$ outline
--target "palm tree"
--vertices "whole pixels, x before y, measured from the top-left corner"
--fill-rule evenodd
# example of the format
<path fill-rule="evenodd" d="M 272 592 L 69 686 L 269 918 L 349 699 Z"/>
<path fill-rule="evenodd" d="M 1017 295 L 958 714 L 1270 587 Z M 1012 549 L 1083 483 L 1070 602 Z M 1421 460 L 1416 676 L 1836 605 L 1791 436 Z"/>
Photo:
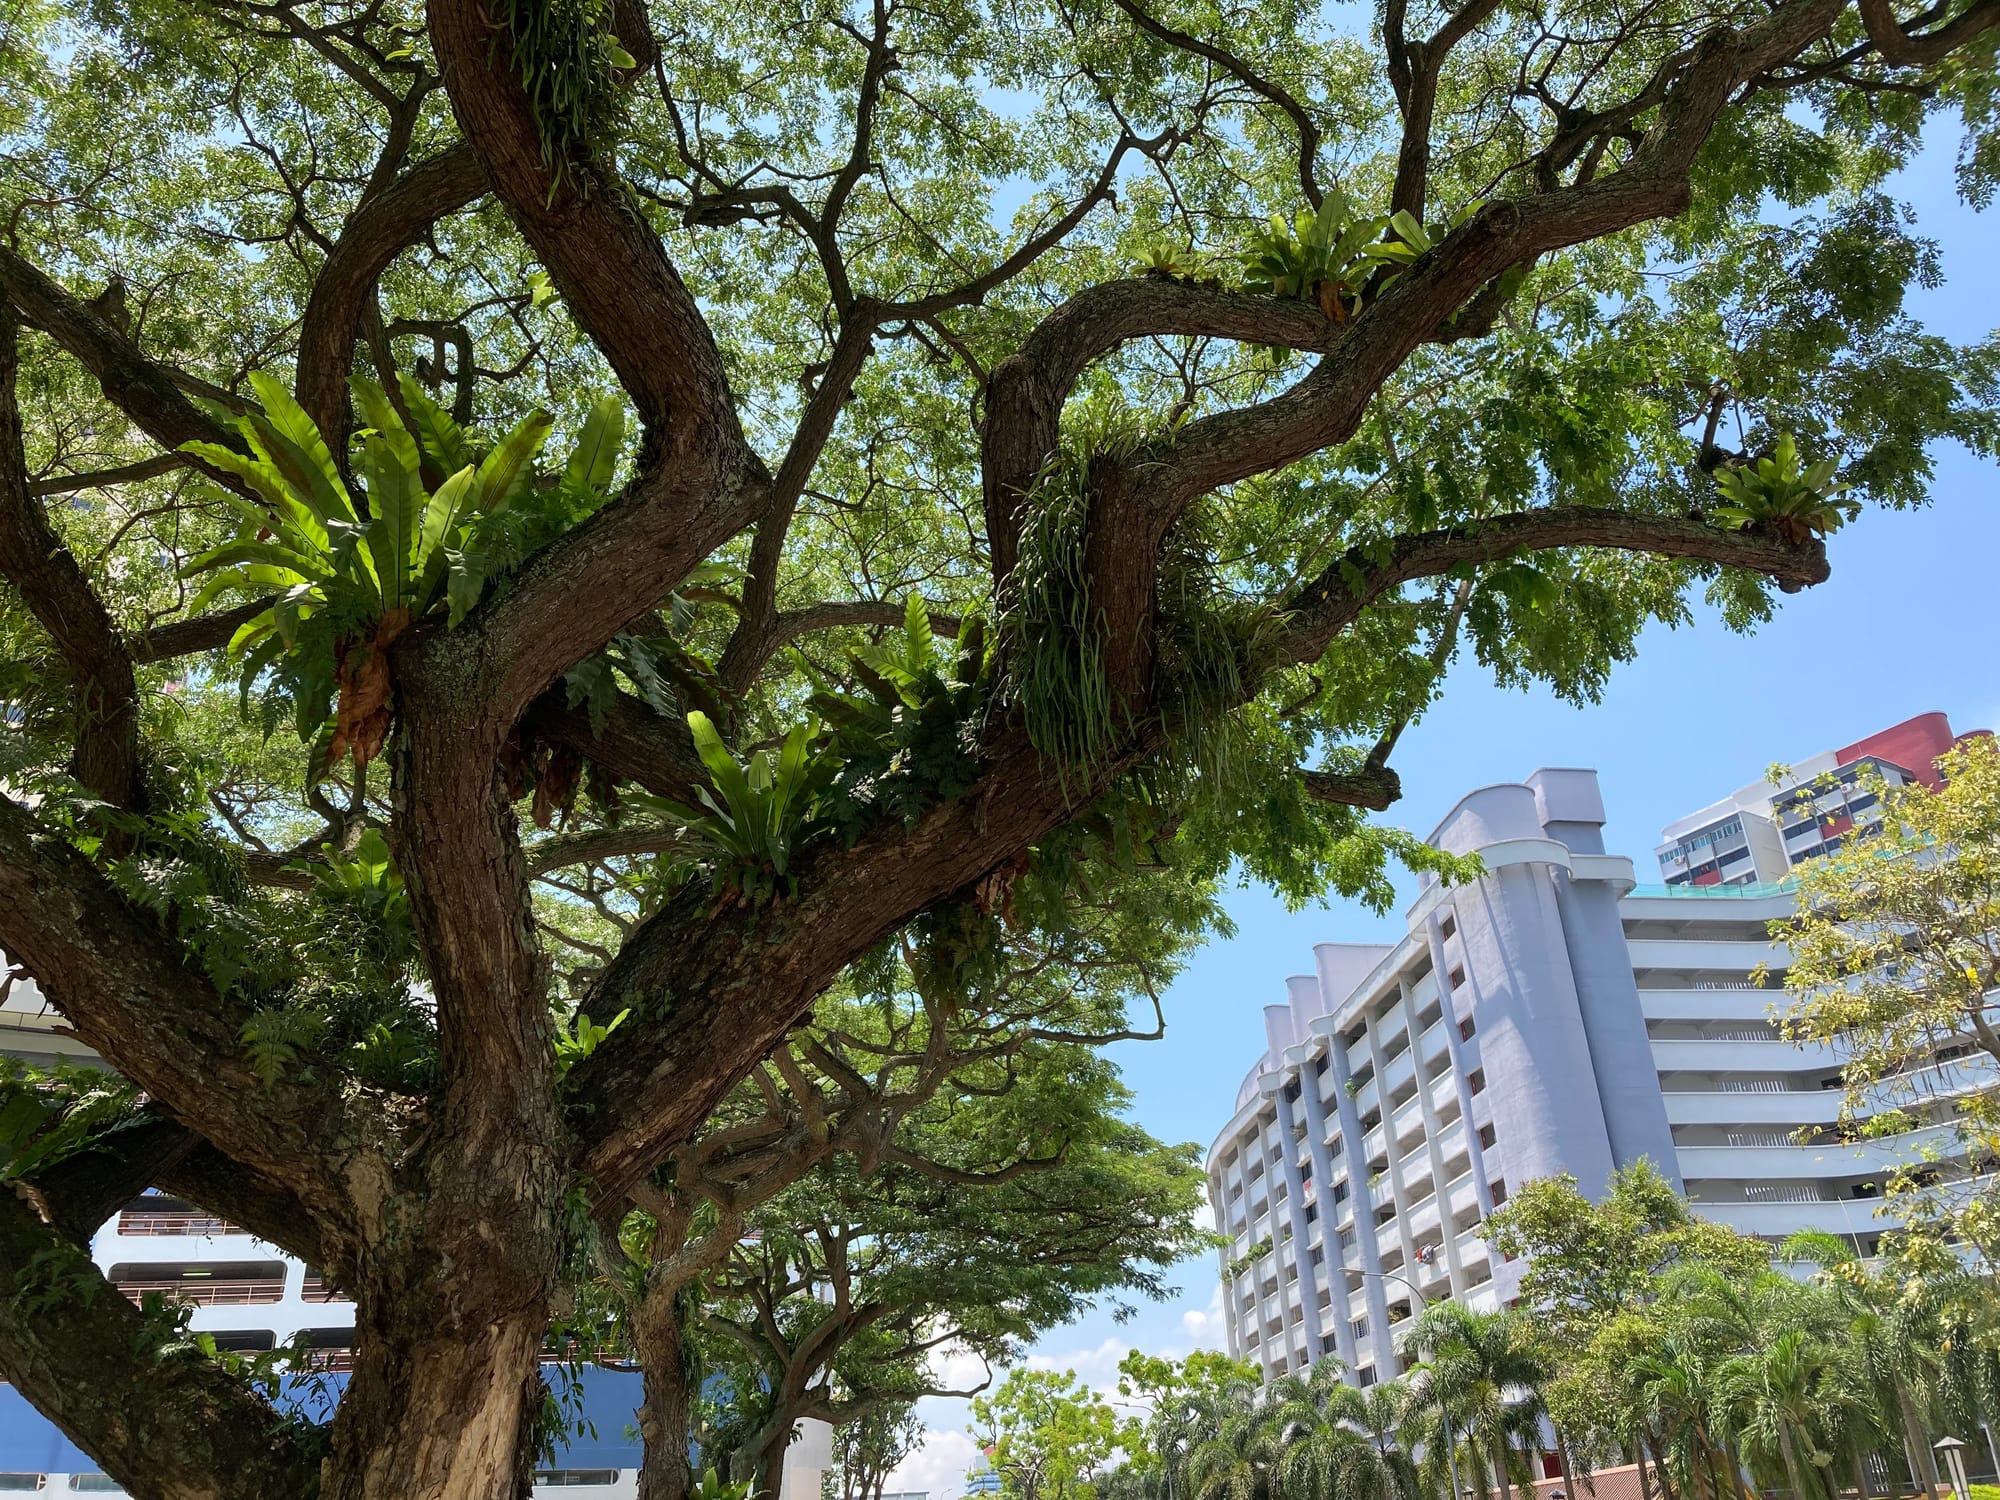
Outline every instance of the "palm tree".
<path fill-rule="evenodd" d="M 1253 1395 L 1234 1388 L 1212 1404 L 1206 1436 L 1196 1443 L 1187 1460 L 1187 1478 L 1193 1500 L 1272 1500 L 1273 1467 L 1283 1447 L 1273 1435 L 1265 1406 Z"/>
<path fill-rule="evenodd" d="M 1350 1493 L 1358 1500 L 1415 1500 L 1419 1492 L 1417 1469 L 1400 1435 L 1411 1408 L 1411 1391 L 1403 1381 L 1389 1380 L 1364 1388 L 1342 1385 L 1334 1394 L 1331 1402 L 1336 1418 L 1357 1430 L 1367 1440 L 1368 1454 L 1350 1475 Z"/>
<path fill-rule="evenodd" d="M 1725 1456 L 1711 1434 L 1712 1371 L 1693 1341 L 1683 1334 L 1670 1334 L 1661 1340 L 1656 1352 L 1637 1356 L 1628 1367 L 1636 1424 L 1663 1437 L 1663 1456 L 1674 1471 L 1674 1477 L 1698 1500 L 1738 1494 L 1738 1485 L 1726 1476 Z"/>
<path fill-rule="evenodd" d="M 1851 1359 L 1843 1351 L 1798 1327 L 1777 1334 L 1767 1346 L 1729 1357 L 1717 1370 L 1718 1406 L 1733 1418 L 1752 1466 L 1769 1474 L 1781 1469 L 1797 1500 L 1836 1500 L 1831 1471 L 1835 1451 L 1845 1446 L 1844 1434 L 1867 1408 Z"/>
<path fill-rule="evenodd" d="M 1429 1400 L 1463 1432 L 1468 1447 L 1477 1457 L 1490 1458 L 1500 1500 L 1512 1500 L 1510 1472 L 1513 1467 L 1515 1438 L 1536 1433 L 1546 1409 L 1541 1392 L 1551 1374 L 1547 1361 L 1532 1344 L 1520 1319 L 1510 1311 L 1478 1312 L 1454 1303 L 1437 1303 L 1418 1316 L 1407 1346 L 1424 1359 L 1425 1377 L 1420 1386 Z M 1481 1494 L 1487 1494 L 1483 1463 L 1475 1465 Z"/>
<path fill-rule="evenodd" d="M 1939 1289 L 1918 1278 L 1901 1285 L 1870 1272 L 1847 1241 L 1825 1232 L 1803 1232 L 1790 1236 L 1779 1249 L 1782 1260 L 1819 1267 L 1816 1284 L 1842 1314 L 1846 1342 L 1856 1355 L 1860 1379 L 1881 1411 L 1900 1431 L 1910 1475 L 1931 1500 L 1939 1500 L 1940 1486 L 1924 1417 L 1937 1415 L 1943 1335 Z"/>

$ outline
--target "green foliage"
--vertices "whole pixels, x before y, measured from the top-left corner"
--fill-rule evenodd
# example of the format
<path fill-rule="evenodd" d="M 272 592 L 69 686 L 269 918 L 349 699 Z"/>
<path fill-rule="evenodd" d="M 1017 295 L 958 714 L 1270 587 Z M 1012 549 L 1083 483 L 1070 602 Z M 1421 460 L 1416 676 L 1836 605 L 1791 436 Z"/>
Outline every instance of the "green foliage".
<path fill-rule="evenodd" d="M 1317 210 L 1301 208 L 1291 222 L 1274 213 L 1265 228 L 1253 232 L 1241 259 L 1249 288 L 1317 304 L 1329 319 L 1342 323 L 1359 313 L 1368 287 L 1413 265 L 1445 231 L 1444 225 L 1433 231 L 1402 209 L 1387 218 L 1358 215 L 1343 190 L 1336 188 L 1326 194 Z"/>
<path fill-rule="evenodd" d="M 1092 501 L 1092 468 L 1098 461 L 1129 461 L 1149 442 L 1141 415 L 1116 401 L 1082 401 L 1073 407 L 1060 444 L 1024 500 L 1018 561 L 1004 582 L 999 614 L 1006 702 L 1018 704 L 1030 742 L 1066 772 L 1097 763 L 1127 727 L 1126 714 L 1114 700 L 1105 665 L 1101 610 L 1088 596 L 1087 527 Z"/>
<path fill-rule="evenodd" d="M 608 28 L 614 11 L 610 0 L 501 0 L 496 9 L 539 130 L 543 164 L 551 174 L 550 201 L 566 179 L 581 192 L 590 190 L 576 169 L 606 144 L 618 118 L 617 73 L 637 67 L 637 61 Z"/>
<path fill-rule="evenodd" d="M 815 692 L 809 702 L 826 726 L 813 751 L 839 766 L 830 786 L 830 815 L 850 840 L 875 816 L 889 816 L 909 824 L 932 805 L 958 797 L 973 781 L 981 768 L 978 741 L 990 685 L 990 659 L 984 622 L 975 616 L 962 622 L 954 660 L 937 645 L 924 601 L 914 595 L 907 601 L 903 627 L 879 645 L 861 647 L 848 654 L 847 671 L 859 690 L 848 693 L 829 683 Z"/>
<path fill-rule="evenodd" d="M 1266 1235 L 1242 1254 L 1231 1259 L 1224 1268 L 1223 1279 L 1226 1286 L 1231 1284 L 1246 1273 L 1260 1260 L 1270 1253 L 1273 1247 L 1272 1238 Z"/>
<path fill-rule="evenodd" d="M 704 1469 L 688 1490 L 689 1500 L 749 1500 L 753 1486 L 750 1481 L 726 1482 L 721 1479 L 716 1468 L 711 1466 Z"/>
<path fill-rule="evenodd" d="M 1016 1500 L 1088 1500 L 1094 1493 L 1093 1480 L 1115 1453 L 1119 1428 L 1113 1408 L 1089 1390 L 1072 1371 L 1056 1372 L 1016 1367 L 993 1393 L 975 1397 L 970 1405 L 974 1428 L 1002 1481 L 1002 1493 Z"/>
<path fill-rule="evenodd" d="M 1883 822 L 1870 836 L 1849 835 L 1838 851 L 1800 866 L 1798 910 L 1771 927 L 1790 953 L 1779 1025 L 1788 1040 L 1840 1047 L 1844 1060 L 1842 1121 L 1856 1133 L 1901 1125 L 1930 1127 L 1937 1150 L 1912 1153 L 1884 1182 L 1900 1218 L 1993 1255 L 2000 1252 L 2000 1198 L 1972 1164 L 1990 1159 L 2000 1141 L 2000 1093 L 1944 1049 L 1970 1041 L 1982 1063 L 2000 1056 L 2000 803 L 2000 751 L 1990 737 L 1970 738 L 1938 760 L 1941 788 L 1872 778 L 1859 789 L 1879 798 Z M 1941 1110 L 1935 1095 L 1939 1078 L 1951 1079 L 1952 1107 Z M 1811 786 L 1800 812 L 1818 817 Z"/>
<path fill-rule="evenodd" d="M 243 520 L 238 536 L 193 557 L 180 573 L 206 579 L 190 609 L 231 594 L 276 600 L 237 630 L 228 649 L 240 662 L 244 699 L 268 670 L 275 676 L 265 712 L 268 730 L 275 703 L 289 703 L 300 739 L 316 739 L 336 698 L 329 760 L 351 750 L 358 766 L 378 753 L 391 722 L 386 652 L 411 624 L 440 614 L 453 626 L 481 599 L 489 580 L 598 502 L 615 466 L 623 425 L 622 406 L 608 399 L 592 407 L 561 481 L 545 497 L 534 486 L 533 464 L 553 425 L 545 411 L 530 412 L 484 455 L 408 374 L 402 376 L 399 407 L 378 384 L 358 378 L 352 382 L 356 405 L 368 423 L 355 437 L 358 493 L 351 490 L 313 423 L 280 382 L 260 374 L 250 377 L 264 408 L 236 419 L 248 454 L 216 444 L 192 443 L 185 450 L 246 482 L 260 498 L 256 503 L 217 491 Z"/>
<path fill-rule="evenodd" d="M 37 1068 L 12 1057 L 0 1059 L 0 1182 L 27 1180 L 61 1161 L 92 1150 L 117 1133 L 139 1122 L 139 1097 L 131 1085 L 109 1073 L 60 1063 L 49 1069 Z"/>
<path fill-rule="evenodd" d="M 1839 462 L 1829 457 L 1803 468 L 1792 433 L 1780 433 L 1769 455 L 1748 463 L 1725 464 L 1715 475 L 1716 490 L 1725 502 L 1711 513 L 1712 522 L 1723 529 L 1765 529 L 1793 541 L 1830 533 L 1860 513 L 1859 501 L 1840 498 L 1851 485 L 1832 479 Z"/>
<path fill-rule="evenodd" d="M 557 1024 L 555 1036 L 555 1048 L 558 1071 L 565 1072 L 591 1055 L 597 1048 L 631 1013 L 628 1009 L 620 1011 L 607 1022 L 599 1024 L 579 1012 L 570 1022 Z"/>
<path fill-rule="evenodd" d="M 795 852 L 826 827 L 821 804 L 834 769 L 830 761 L 812 754 L 815 727 L 809 724 L 794 725 L 777 748 L 754 752 L 746 762 L 738 762 L 707 715 L 693 711 L 687 718 L 697 751 L 709 773 L 711 786 L 695 788 L 700 808 L 662 799 L 659 805 L 710 857 L 712 886 L 719 900 L 746 906 L 762 905 L 796 892 L 796 882 L 791 867 Z"/>

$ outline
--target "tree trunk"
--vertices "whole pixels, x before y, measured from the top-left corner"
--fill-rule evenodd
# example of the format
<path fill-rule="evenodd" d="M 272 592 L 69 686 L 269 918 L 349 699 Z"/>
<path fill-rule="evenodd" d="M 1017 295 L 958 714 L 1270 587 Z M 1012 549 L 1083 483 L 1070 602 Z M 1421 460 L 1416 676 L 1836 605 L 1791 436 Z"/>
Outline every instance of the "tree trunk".
<path fill-rule="evenodd" d="M 692 1394 L 686 1366 L 686 1350 L 678 1288 L 649 1287 L 635 1326 L 635 1341 L 643 1370 L 643 1402 L 638 1415 L 643 1447 L 638 1500 L 686 1500 L 691 1480 L 689 1458 Z"/>
<path fill-rule="evenodd" d="M 546 1309 L 539 1306 L 483 1327 L 460 1331 L 446 1329 L 413 1338 L 365 1334 L 358 1338 L 357 1366 L 338 1406 L 320 1500 L 511 1500 L 526 1493 L 534 1456 L 525 1440 L 542 1397 L 539 1357 L 547 1324 Z"/>
<path fill-rule="evenodd" d="M 1677 1493 L 1670 1469 L 1662 1452 L 1662 1446 L 1655 1441 L 1650 1431 L 1641 1431 L 1641 1442 L 1650 1457 L 1663 1500 L 1677 1500 Z"/>
<path fill-rule="evenodd" d="M 1726 1437 L 1724 1444 L 1724 1452 L 1732 1479 L 1735 1492 L 1745 1500 L 1754 1500 L 1755 1490 L 1747 1475 L 1736 1440 L 1732 1437 Z"/>
<path fill-rule="evenodd" d="M 777 1500 L 782 1484 L 785 1457 L 793 1435 L 795 1420 L 788 1417 L 780 1422 L 774 1422 L 756 1451 L 752 1476 L 752 1500 Z"/>
<path fill-rule="evenodd" d="M 1780 1445 L 1787 1473 L 1792 1485 L 1794 1500 L 1817 1500 L 1817 1495 L 1807 1486 L 1806 1473 L 1797 1453 L 1793 1434 L 1789 1425 L 1781 1421 L 1779 1425 Z"/>
<path fill-rule="evenodd" d="M 1508 1464 L 1509 1448 L 1504 1434 L 1496 1434 L 1492 1444 L 1494 1461 L 1496 1469 L 1496 1489 L 1499 1500 L 1512 1500 L 1512 1487 Z"/>
<path fill-rule="evenodd" d="M 1939 1481 L 1934 1458 L 1914 1404 L 1905 1386 L 1898 1384 L 1896 1392 L 1913 1481 L 1922 1488 L 1929 1500 L 1939 1500 Z"/>
<path fill-rule="evenodd" d="M 1867 1474 L 1867 1454 L 1857 1449 L 1854 1458 L 1854 1469 L 1856 1485 L 1857 1500 L 1873 1500 L 1871 1483 Z"/>
<path fill-rule="evenodd" d="M 1632 1442 L 1632 1448 L 1636 1472 L 1641 1496 L 1641 1500 L 1653 1500 L 1655 1488 L 1650 1474 L 1646 1449 L 1642 1439 L 1635 1432 Z"/>

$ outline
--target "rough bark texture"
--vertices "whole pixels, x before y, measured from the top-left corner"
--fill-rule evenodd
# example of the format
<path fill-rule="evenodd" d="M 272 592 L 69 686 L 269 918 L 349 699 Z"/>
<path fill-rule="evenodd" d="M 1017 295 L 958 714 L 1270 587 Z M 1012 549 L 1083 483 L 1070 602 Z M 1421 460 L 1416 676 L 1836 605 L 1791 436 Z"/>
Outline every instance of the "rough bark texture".
<path fill-rule="evenodd" d="M 635 1343 L 643 1373 L 643 1403 L 638 1417 L 644 1448 L 639 1490 L 640 1500 L 687 1500 L 691 1479 L 688 1454 L 691 1439 L 692 1395 L 688 1378 L 681 1299 L 676 1289 L 654 1288 L 644 1300 L 634 1324 Z"/>

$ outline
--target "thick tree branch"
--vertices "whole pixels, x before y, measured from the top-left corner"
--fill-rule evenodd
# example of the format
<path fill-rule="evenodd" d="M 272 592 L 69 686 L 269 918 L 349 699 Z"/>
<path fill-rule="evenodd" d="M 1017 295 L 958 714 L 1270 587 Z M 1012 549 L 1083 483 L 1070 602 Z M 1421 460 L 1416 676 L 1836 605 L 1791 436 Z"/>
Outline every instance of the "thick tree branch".
<path fill-rule="evenodd" d="M 294 1425 L 192 1346 L 163 1350 L 163 1332 L 106 1281 L 84 1252 L 12 1194 L 0 1195 L 0 1306 L 0 1372 L 131 1493 L 203 1495 L 219 1500 L 265 1500 L 280 1495 L 308 1500 L 320 1490 L 319 1454 L 310 1434 Z"/>
<path fill-rule="evenodd" d="M 643 701 L 621 691 L 611 703 L 598 727 L 585 707 L 567 705 L 559 688 L 539 699 L 523 723 L 523 732 L 538 739 L 564 745 L 596 762 L 618 778 L 634 783 L 663 798 L 693 802 L 695 788 L 708 782 L 685 721 L 658 713 Z"/>
<path fill-rule="evenodd" d="M 131 659 L 112 620 L 73 557 L 52 527 L 39 500 L 30 495 L 16 389 L 18 365 L 17 325 L 12 308 L 0 304 L 0 568 L 54 642 L 72 672 L 76 724 L 71 769 L 77 780 L 115 807 L 136 808 L 144 801 L 139 758 L 138 692 Z"/>
<path fill-rule="evenodd" d="M 2000 23 L 2000 4 L 1994 0 L 1976 0 L 1949 22 L 1928 32 L 1913 35 L 1903 30 L 1889 0 L 1857 0 L 1857 7 L 1869 39 L 1883 59 L 1892 65 L 1923 67 L 1938 63 L 1953 51 Z"/>
<path fill-rule="evenodd" d="M 659 602 L 688 571 L 762 512 L 770 480 L 746 441 L 713 335 L 677 270 L 613 172 L 599 162 L 571 161 L 555 181 L 544 159 L 542 133 L 515 69 L 511 37 L 496 27 L 484 0 L 432 0 L 427 9 L 431 40 L 462 132 L 578 323 L 602 351 L 636 406 L 644 429 L 634 480 L 622 495 L 529 561 L 507 595 L 476 616 L 477 696 L 486 706 L 474 743 L 490 753 L 525 708 L 561 674 Z"/>
<path fill-rule="evenodd" d="M 167 453 L 110 469 L 72 474 L 57 474 L 29 483 L 28 492 L 37 498 L 137 482 L 167 474 L 186 465 L 185 456 Z"/>
<path fill-rule="evenodd" d="M 14 306 L 23 321 L 49 335 L 92 373 L 106 397 L 163 448 L 176 449 L 185 442 L 198 440 L 234 446 L 234 434 L 205 415 L 181 393 L 185 377 L 147 358 L 123 332 L 12 250 L 0 244 L 0 291 Z M 202 467 L 220 482 L 235 483 Z"/>
<path fill-rule="evenodd" d="M 1317 800 L 1331 804 L 1352 806 L 1374 811 L 1383 811 L 1400 799 L 1402 794 L 1400 779 L 1395 772 L 1386 766 L 1365 765 L 1355 770 L 1343 772 L 1308 770 L 1300 774 L 1306 792 Z"/>
<path fill-rule="evenodd" d="M 338 1101 L 285 1080 L 267 1090 L 244 1057 L 229 1010 L 206 983 L 182 965 L 163 933 L 128 905 L 78 851 L 43 833 L 35 819 L 11 800 L 0 798 L 0 945 L 38 980 L 44 994 L 82 1038 L 108 1062 L 201 1135 L 230 1142 L 231 1153 L 299 1193 L 323 1225 L 351 1223 L 326 1152 L 338 1135 Z"/>
<path fill-rule="evenodd" d="M 315 280 L 300 327 L 296 381 L 297 397 L 337 454 L 343 445 L 335 437 L 347 427 L 347 380 L 361 321 L 379 277 L 406 249 L 418 242 L 437 221 L 470 205 L 486 192 L 486 177 L 478 156 L 469 144 L 459 143 L 406 171 L 382 188 L 365 196 L 347 221 Z"/>
<path fill-rule="evenodd" d="M 273 599 L 260 598 L 210 614 L 154 626 L 134 640 L 131 647 L 134 660 L 140 663 L 149 663 L 225 648 L 240 627 L 270 607 Z"/>
<path fill-rule="evenodd" d="M 1093 361 L 1129 340 L 1164 334 L 1224 338 L 1321 353 L 1337 347 L 1347 331 L 1304 301 L 1240 293 L 1163 279 L 1141 278 L 1098 284 L 1079 293 L 1043 318 L 1017 352 L 995 366 L 989 379 L 982 445 L 984 500 L 995 578 L 1004 578 L 1014 562 L 1020 502 L 1056 448 L 1063 405 L 1078 376 Z"/>
<path fill-rule="evenodd" d="M 1291 622 L 1282 649 L 1284 659 L 1301 663 L 1321 656 L 1334 638 L 1371 603 L 1407 581 L 1440 575 L 1463 566 L 1498 561 L 1517 553 L 1571 547 L 1596 547 L 1711 563 L 1765 574 L 1789 592 L 1824 581 L 1830 575 L 1823 544 L 1816 540 L 1802 545 L 1755 533 L 1726 531 L 1697 520 L 1590 507 L 1548 507 L 1396 538 L 1383 557 L 1369 548 L 1356 548 L 1339 558 L 1284 604 Z"/>

